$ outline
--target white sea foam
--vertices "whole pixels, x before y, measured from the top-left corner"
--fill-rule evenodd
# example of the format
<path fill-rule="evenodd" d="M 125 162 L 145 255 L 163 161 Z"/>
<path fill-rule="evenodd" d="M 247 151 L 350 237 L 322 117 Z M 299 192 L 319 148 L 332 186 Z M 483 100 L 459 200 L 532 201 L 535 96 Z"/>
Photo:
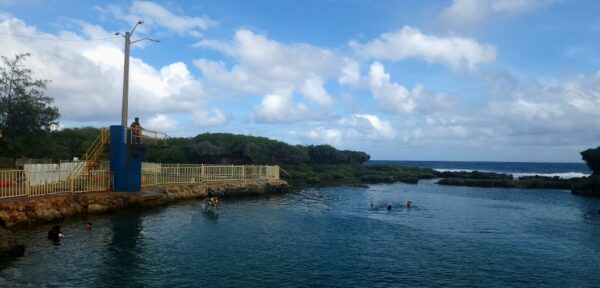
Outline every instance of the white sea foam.
<path fill-rule="evenodd" d="M 575 172 L 550 173 L 525 173 L 509 172 L 491 171 L 485 170 L 463 169 L 439 169 L 435 168 L 436 171 L 441 172 L 474 172 L 472 171 L 488 172 L 504 174 L 509 174 L 516 178 L 526 176 L 535 176 L 554 177 L 558 177 L 562 179 L 566 179 L 582 177 L 586 177 L 590 175 L 585 173 Z"/>

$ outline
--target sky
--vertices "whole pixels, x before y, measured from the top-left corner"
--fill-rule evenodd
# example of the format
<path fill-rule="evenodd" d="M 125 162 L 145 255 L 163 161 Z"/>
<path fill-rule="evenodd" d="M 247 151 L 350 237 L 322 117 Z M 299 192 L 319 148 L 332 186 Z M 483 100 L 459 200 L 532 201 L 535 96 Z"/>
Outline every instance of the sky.
<path fill-rule="evenodd" d="M 106 126 L 120 124 L 123 80 L 124 39 L 114 33 L 130 31 L 139 19 L 145 22 L 134 31 L 132 39 L 153 38 L 161 42 L 141 41 L 131 45 L 128 122 L 137 116 L 144 128 L 162 131 L 173 137 L 188 137 L 207 132 L 223 132 L 267 137 L 293 144 L 329 144 L 337 148 L 366 151 L 376 160 L 442 160 L 544 162 L 581 162 L 580 151 L 600 145 L 600 35 L 600 2 L 591 0 L 460 0 L 419 1 L 313 0 L 245 1 L 223 0 L 187 1 L 134 1 L 0 0 L 0 56 L 11 57 L 20 53 L 32 53 L 26 64 L 38 78 L 51 80 L 46 92 L 53 97 L 61 113 L 60 127 Z"/>

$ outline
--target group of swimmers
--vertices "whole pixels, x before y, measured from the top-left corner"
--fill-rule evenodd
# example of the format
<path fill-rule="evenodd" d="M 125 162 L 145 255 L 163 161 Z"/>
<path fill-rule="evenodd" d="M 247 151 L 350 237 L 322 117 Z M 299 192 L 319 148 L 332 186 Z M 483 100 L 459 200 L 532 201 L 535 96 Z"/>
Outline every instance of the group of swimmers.
<path fill-rule="evenodd" d="M 52 229 L 48 231 L 48 235 L 47 236 L 49 240 L 51 240 L 56 243 L 57 242 L 64 238 L 64 234 L 62 231 L 61 227 L 58 225 L 54 225 Z M 92 222 L 86 222 L 84 227 L 88 230 L 92 230 L 93 225 Z"/>
<path fill-rule="evenodd" d="M 209 208 L 218 208 L 219 204 L 219 202 L 218 197 L 214 196 L 213 197 L 209 197 L 206 201 L 205 199 L 205 205 L 204 209 L 206 210 Z"/>
<path fill-rule="evenodd" d="M 390 211 L 392 210 L 392 205 L 388 203 L 387 203 L 382 206 L 387 210 Z M 411 201 L 407 201 L 405 205 L 405 208 L 412 208 L 413 206 Z M 371 203 L 371 208 L 376 208 L 376 205 L 373 203 Z"/>

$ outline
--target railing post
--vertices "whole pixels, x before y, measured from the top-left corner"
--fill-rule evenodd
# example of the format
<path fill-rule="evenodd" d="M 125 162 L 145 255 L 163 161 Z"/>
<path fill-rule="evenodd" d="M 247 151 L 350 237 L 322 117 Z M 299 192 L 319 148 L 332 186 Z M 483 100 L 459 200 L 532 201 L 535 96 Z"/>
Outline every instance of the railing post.
<path fill-rule="evenodd" d="M 201 164 L 201 178 L 203 182 L 204 180 L 205 168 L 203 164 Z"/>

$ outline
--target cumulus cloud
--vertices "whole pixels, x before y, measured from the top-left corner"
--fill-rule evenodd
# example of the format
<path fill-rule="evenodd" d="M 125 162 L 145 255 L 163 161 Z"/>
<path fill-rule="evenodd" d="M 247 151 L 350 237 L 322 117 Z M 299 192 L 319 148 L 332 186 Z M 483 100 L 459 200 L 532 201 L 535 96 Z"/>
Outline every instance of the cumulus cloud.
<path fill-rule="evenodd" d="M 374 98 L 378 104 L 380 109 L 385 112 L 394 114 L 409 113 L 415 109 L 416 104 L 415 100 L 420 94 L 422 90 L 422 87 L 417 85 L 411 92 L 403 86 L 399 84 L 391 82 L 390 75 L 386 73 L 382 64 L 378 62 L 374 62 L 370 67 L 369 76 L 369 84 Z"/>
<path fill-rule="evenodd" d="M 156 130 L 168 133 L 178 132 L 176 131 L 179 129 L 179 125 L 178 121 L 164 114 L 156 114 L 147 121 L 144 125 L 147 127 L 152 127 L 152 130 Z"/>
<path fill-rule="evenodd" d="M 221 110 L 217 108 L 213 108 L 210 112 L 205 110 L 200 110 L 196 111 L 193 115 L 193 123 L 198 126 L 202 127 L 213 126 L 218 126 L 226 124 L 230 122 L 230 116 Z"/>
<path fill-rule="evenodd" d="M 363 142 L 367 141 L 372 142 L 383 142 L 393 141 L 397 135 L 396 131 L 388 121 L 384 120 L 373 114 L 352 114 L 341 118 L 334 122 L 328 122 L 315 125 L 302 133 L 305 139 L 312 143 L 326 143 L 332 145 L 343 145 L 347 142 L 358 141 Z"/>
<path fill-rule="evenodd" d="M 507 15 L 530 12 L 553 4 L 560 1 L 556 0 L 453 0 L 450 6 L 444 9 L 440 16 L 440 21 L 443 27 L 453 30 L 466 30 L 475 28 L 485 21 L 489 21 L 490 18 L 496 16 Z"/>
<path fill-rule="evenodd" d="M 409 26 L 405 26 L 401 29 L 396 31 L 381 34 L 378 38 L 374 39 L 363 44 L 353 41 L 349 42 L 350 47 L 360 56 L 368 58 L 384 60 L 399 61 L 411 58 L 416 58 L 424 60 L 428 63 L 440 63 L 451 67 L 456 70 L 466 67 L 470 70 L 474 70 L 480 65 L 494 60 L 496 56 L 496 50 L 494 46 L 487 44 L 481 44 L 470 38 L 459 37 L 452 35 L 444 37 L 424 34 L 417 29 Z"/>
<path fill-rule="evenodd" d="M 140 19 L 144 20 L 144 26 L 140 27 L 142 31 L 151 27 L 160 27 L 180 35 L 188 35 L 196 37 L 201 35 L 201 30 L 206 30 L 216 25 L 216 22 L 207 16 L 197 16 L 193 17 L 184 15 L 178 15 L 158 4 L 148 1 L 134 1 L 126 12 L 121 7 L 114 5 L 109 5 L 107 8 L 97 7 L 100 11 L 111 14 L 116 18 L 127 22 L 131 24 L 137 23 Z"/>
<path fill-rule="evenodd" d="M 234 65 L 230 68 L 222 61 L 215 61 L 201 58 L 194 61 L 195 65 L 201 70 L 204 78 L 225 88 L 240 92 L 265 95 L 256 113 L 256 119 L 268 120 L 270 122 L 281 120 L 288 123 L 292 120 L 299 121 L 306 119 L 299 116 L 310 117 L 318 114 L 305 112 L 312 103 L 317 109 L 329 107 L 334 103 L 334 97 L 327 91 L 326 86 L 328 81 L 337 79 L 342 84 L 354 84 L 359 81 L 360 75 L 358 63 L 329 50 L 302 43 L 282 43 L 268 38 L 264 35 L 258 34 L 246 29 L 239 29 L 231 41 L 222 41 L 207 39 L 198 42 L 195 46 L 202 48 L 216 50 L 234 59 Z M 275 106 L 280 108 L 284 107 L 295 117 L 275 117 L 275 112 L 270 109 Z M 296 103 L 292 99 L 293 93 L 303 96 L 302 100 Z M 279 91 L 288 91 L 283 94 Z"/>
<path fill-rule="evenodd" d="M 52 81 L 48 87 L 47 94 L 53 96 L 64 121 L 114 121 L 120 118 L 122 91 L 123 61 L 122 40 L 94 41 L 84 41 L 90 37 L 105 37 L 110 34 L 100 27 L 83 22 L 75 22 L 81 31 L 62 31 L 55 34 L 44 33 L 16 18 L 8 18 L 0 22 L 0 32 L 52 39 L 84 40 L 79 42 L 42 40 L 19 38 L 5 38 L 0 48 L 0 54 L 9 57 L 22 52 L 31 52 L 33 56 L 28 59 L 27 66 L 32 69 L 38 78 L 48 79 Z M 205 95 L 201 81 L 192 76 L 184 63 L 176 62 L 157 69 L 138 58 L 132 57 L 130 64 L 130 82 L 129 107 L 130 115 L 136 115 L 142 118 L 149 118 L 156 114 L 179 113 L 189 112 L 203 105 L 205 101 Z"/>
<path fill-rule="evenodd" d="M 280 90 L 271 94 L 267 94 L 256 108 L 254 114 L 254 120 L 258 122 L 267 123 L 290 123 L 297 122 L 303 119 L 311 118 L 311 114 L 305 104 L 301 103 L 296 103 L 293 99 L 292 91 L 288 89 L 289 90 Z"/>

